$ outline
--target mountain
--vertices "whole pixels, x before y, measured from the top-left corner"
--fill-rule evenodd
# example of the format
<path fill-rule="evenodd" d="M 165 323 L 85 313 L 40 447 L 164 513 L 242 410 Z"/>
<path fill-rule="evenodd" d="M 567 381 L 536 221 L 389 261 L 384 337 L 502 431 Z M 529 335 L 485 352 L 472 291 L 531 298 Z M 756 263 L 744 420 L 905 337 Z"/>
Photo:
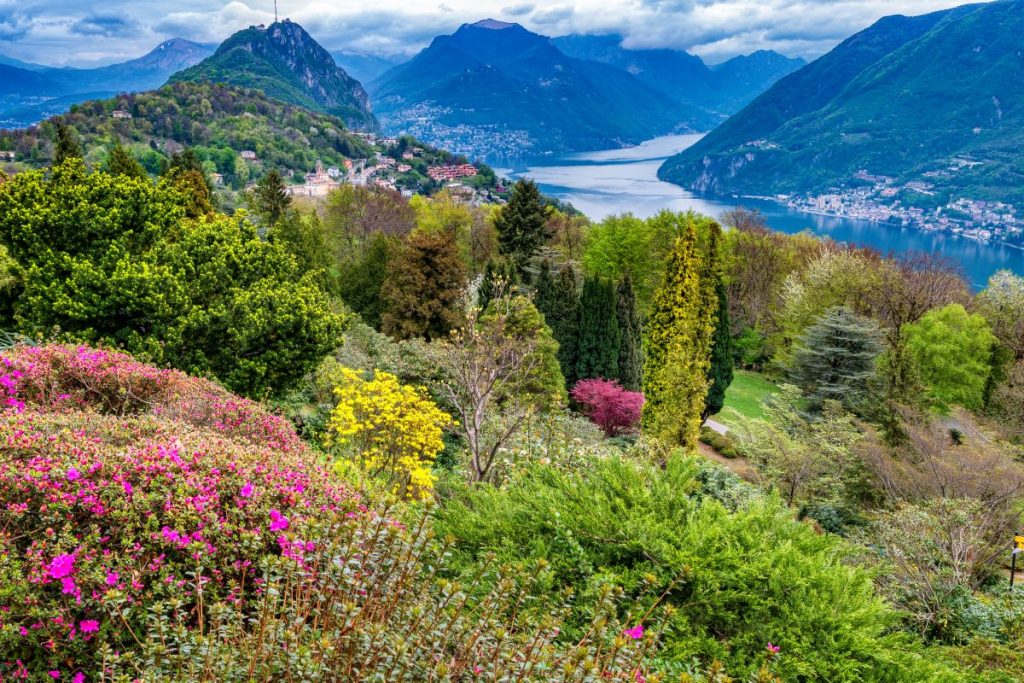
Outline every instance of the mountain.
<path fill-rule="evenodd" d="M 695 129 L 703 118 L 681 110 L 680 104 L 613 65 L 567 57 L 548 37 L 535 34 L 516 24 L 487 20 L 461 26 L 454 34 L 436 37 L 430 45 L 408 62 L 392 68 L 368 85 L 384 129 L 393 132 L 408 132 L 446 148 L 491 159 L 627 145 L 678 129 Z"/>
<path fill-rule="evenodd" d="M 355 51 L 339 50 L 330 52 L 338 66 L 362 83 L 367 83 L 375 79 L 391 68 L 406 60 L 400 57 L 383 57 Z"/>
<path fill-rule="evenodd" d="M 884 184 L 879 197 L 939 204 L 955 198 L 1024 202 L 1024 82 L 1020 35 L 1024 35 L 1024 0 L 1006 0 L 988 4 L 970 5 L 915 17 L 889 16 L 843 42 L 831 52 L 781 81 L 691 148 L 667 161 L 658 173 L 664 179 L 698 191 L 742 195 L 810 194 L 836 189 L 845 191 L 872 181 Z"/>
<path fill-rule="evenodd" d="M 159 87 L 174 73 L 197 63 L 212 53 L 214 47 L 176 38 L 164 42 L 144 56 L 121 63 L 91 69 L 59 68 L 27 63 L 7 57 L 0 57 L 0 127 L 16 127 L 29 125 L 64 111 L 71 105 L 100 97 L 108 97 L 121 92 L 137 92 Z"/>
<path fill-rule="evenodd" d="M 554 44 L 569 57 L 606 63 L 625 70 L 646 84 L 680 103 L 703 110 L 706 114 L 705 129 L 709 129 L 740 109 L 780 78 L 802 67 L 806 63 L 801 59 L 792 59 L 771 51 L 762 51 L 732 59 L 721 65 L 710 67 L 699 57 L 680 50 L 666 49 L 630 49 L 623 47 L 623 38 L 619 35 L 582 35 L 574 34 L 553 39 Z"/>
<path fill-rule="evenodd" d="M 269 97 L 314 111 L 340 116 L 353 128 L 374 128 L 376 124 L 370 109 L 369 99 L 361 84 L 336 65 L 332 56 L 298 24 L 286 19 L 266 27 L 250 27 L 231 36 L 208 58 L 196 65 L 172 76 L 169 83 L 209 81 L 262 90 Z"/>

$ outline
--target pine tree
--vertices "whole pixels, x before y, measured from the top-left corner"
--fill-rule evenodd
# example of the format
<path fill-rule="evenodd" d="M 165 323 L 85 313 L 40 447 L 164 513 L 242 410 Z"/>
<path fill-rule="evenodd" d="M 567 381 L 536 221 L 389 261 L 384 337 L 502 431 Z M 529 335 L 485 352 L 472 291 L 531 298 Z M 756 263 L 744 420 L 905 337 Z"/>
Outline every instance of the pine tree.
<path fill-rule="evenodd" d="M 691 223 L 684 234 L 677 239 L 667 263 L 662 283 L 653 298 L 647 328 L 647 344 L 645 348 L 643 429 L 669 444 L 696 448 L 707 386 L 707 371 L 714 325 L 715 308 L 708 310 L 701 288 L 701 272 L 705 267 L 698 253 L 696 227 Z"/>
<path fill-rule="evenodd" d="M 291 204 L 291 199 L 286 190 L 286 186 L 281 175 L 276 169 L 272 169 L 259 180 L 251 195 L 250 202 L 251 208 L 263 221 L 268 226 L 276 224 L 285 214 Z"/>
<path fill-rule="evenodd" d="M 74 128 L 61 121 L 56 122 L 56 140 L 53 165 L 58 166 L 62 164 L 67 160 L 73 158 L 82 158 L 83 154 Z"/>
<path fill-rule="evenodd" d="M 382 331 L 398 339 L 421 337 L 431 340 L 445 337 L 454 329 L 464 323 L 463 300 L 467 274 L 454 235 L 443 231 L 429 232 L 418 231 L 409 235 L 398 256 L 389 262 L 387 276 L 381 291 L 385 306 L 382 318 Z"/>
<path fill-rule="evenodd" d="M 619 373 L 620 334 L 617 315 L 617 295 L 615 287 L 609 282 L 600 278 L 587 277 L 584 281 L 579 307 L 578 354 L 576 364 L 576 380 L 595 378 L 616 379 Z"/>
<path fill-rule="evenodd" d="M 627 273 L 619 283 L 617 293 L 617 317 L 620 334 L 620 343 L 618 367 L 618 378 L 622 387 L 630 391 L 640 391 L 642 386 L 643 357 L 642 342 L 642 329 L 637 307 L 636 298 L 630 275 Z"/>
<path fill-rule="evenodd" d="M 509 295 L 516 284 L 516 274 L 514 268 L 505 260 L 497 261 L 492 259 L 487 262 L 477 294 L 477 307 L 482 311 L 487 308 L 491 301 Z"/>
<path fill-rule="evenodd" d="M 701 417 L 702 422 L 721 411 L 724 406 L 726 392 L 733 379 L 734 373 L 734 364 L 728 305 L 727 291 L 724 283 L 720 277 L 717 283 L 718 307 L 707 378 L 709 384 Z"/>
<path fill-rule="evenodd" d="M 106 163 L 106 171 L 111 174 L 143 179 L 148 178 L 148 174 L 139 162 L 118 142 L 111 150 Z"/>
<path fill-rule="evenodd" d="M 513 187 L 508 203 L 499 210 L 495 217 L 494 223 L 498 236 L 500 253 L 512 261 L 523 280 L 527 280 L 526 267 L 530 259 L 546 240 L 546 215 L 539 190 L 534 182 L 526 179 L 517 182 Z"/>
<path fill-rule="evenodd" d="M 879 328 L 874 321 L 855 314 L 844 306 L 830 309 L 806 330 L 798 342 L 790 370 L 791 379 L 812 402 L 812 407 L 820 407 L 824 400 L 836 400 L 856 413 L 876 373 L 876 361 L 881 350 Z"/>

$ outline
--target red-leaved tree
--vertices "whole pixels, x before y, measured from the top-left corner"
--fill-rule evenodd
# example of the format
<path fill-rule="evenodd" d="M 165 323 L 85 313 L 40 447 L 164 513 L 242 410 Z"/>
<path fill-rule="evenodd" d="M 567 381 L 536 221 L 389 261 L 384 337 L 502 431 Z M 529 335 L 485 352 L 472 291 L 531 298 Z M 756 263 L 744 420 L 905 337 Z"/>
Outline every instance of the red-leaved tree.
<path fill-rule="evenodd" d="M 644 398 L 642 393 L 625 390 L 617 381 L 597 378 L 580 380 L 571 391 L 572 398 L 580 406 L 589 419 L 602 428 L 607 436 L 612 436 L 633 430 L 639 425 Z"/>

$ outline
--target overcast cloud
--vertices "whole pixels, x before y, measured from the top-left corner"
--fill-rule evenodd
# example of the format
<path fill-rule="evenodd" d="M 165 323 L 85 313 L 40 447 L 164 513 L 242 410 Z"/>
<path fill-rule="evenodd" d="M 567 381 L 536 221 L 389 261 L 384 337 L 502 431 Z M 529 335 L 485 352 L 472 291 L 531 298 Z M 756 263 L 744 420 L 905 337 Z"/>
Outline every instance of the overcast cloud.
<path fill-rule="evenodd" d="M 760 49 L 773 49 L 792 56 L 814 58 L 881 17 L 892 14 L 918 14 L 963 4 L 963 0 L 558 0 L 543 1 L 481 0 L 375 0 L 367 3 L 336 0 L 279 0 L 281 16 L 297 21 L 330 50 L 345 49 L 383 55 L 410 54 L 425 46 L 434 35 L 453 32 L 460 24 L 490 17 L 518 22 L 530 29 L 548 35 L 620 32 L 630 47 L 674 47 L 700 54 L 711 62 Z M 176 36 L 212 44 L 251 24 L 273 21 L 273 0 L 105 0 L 0 0 L 0 53 L 34 63 L 84 65 L 117 61 L 143 54 L 163 40 Z"/>

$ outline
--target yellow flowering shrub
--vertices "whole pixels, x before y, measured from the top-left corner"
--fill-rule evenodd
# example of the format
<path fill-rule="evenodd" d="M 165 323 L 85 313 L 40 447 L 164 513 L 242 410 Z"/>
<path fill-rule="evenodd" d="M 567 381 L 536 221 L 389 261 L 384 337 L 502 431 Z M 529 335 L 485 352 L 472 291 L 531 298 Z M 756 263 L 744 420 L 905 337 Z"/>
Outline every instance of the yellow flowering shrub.
<path fill-rule="evenodd" d="M 388 480 L 397 495 L 420 500 L 427 498 L 432 493 L 435 478 L 432 469 L 435 458 L 443 449 L 442 430 L 451 423 L 451 417 L 436 406 L 422 387 L 402 385 L 394 375 L 378 371 L 369 381 L 352 369 L 341 368 L 339 374 L 340 383 L 335 389 L 336 404 L 328 424 L 331 442 L 341 448 L 365 473 Z"/>

